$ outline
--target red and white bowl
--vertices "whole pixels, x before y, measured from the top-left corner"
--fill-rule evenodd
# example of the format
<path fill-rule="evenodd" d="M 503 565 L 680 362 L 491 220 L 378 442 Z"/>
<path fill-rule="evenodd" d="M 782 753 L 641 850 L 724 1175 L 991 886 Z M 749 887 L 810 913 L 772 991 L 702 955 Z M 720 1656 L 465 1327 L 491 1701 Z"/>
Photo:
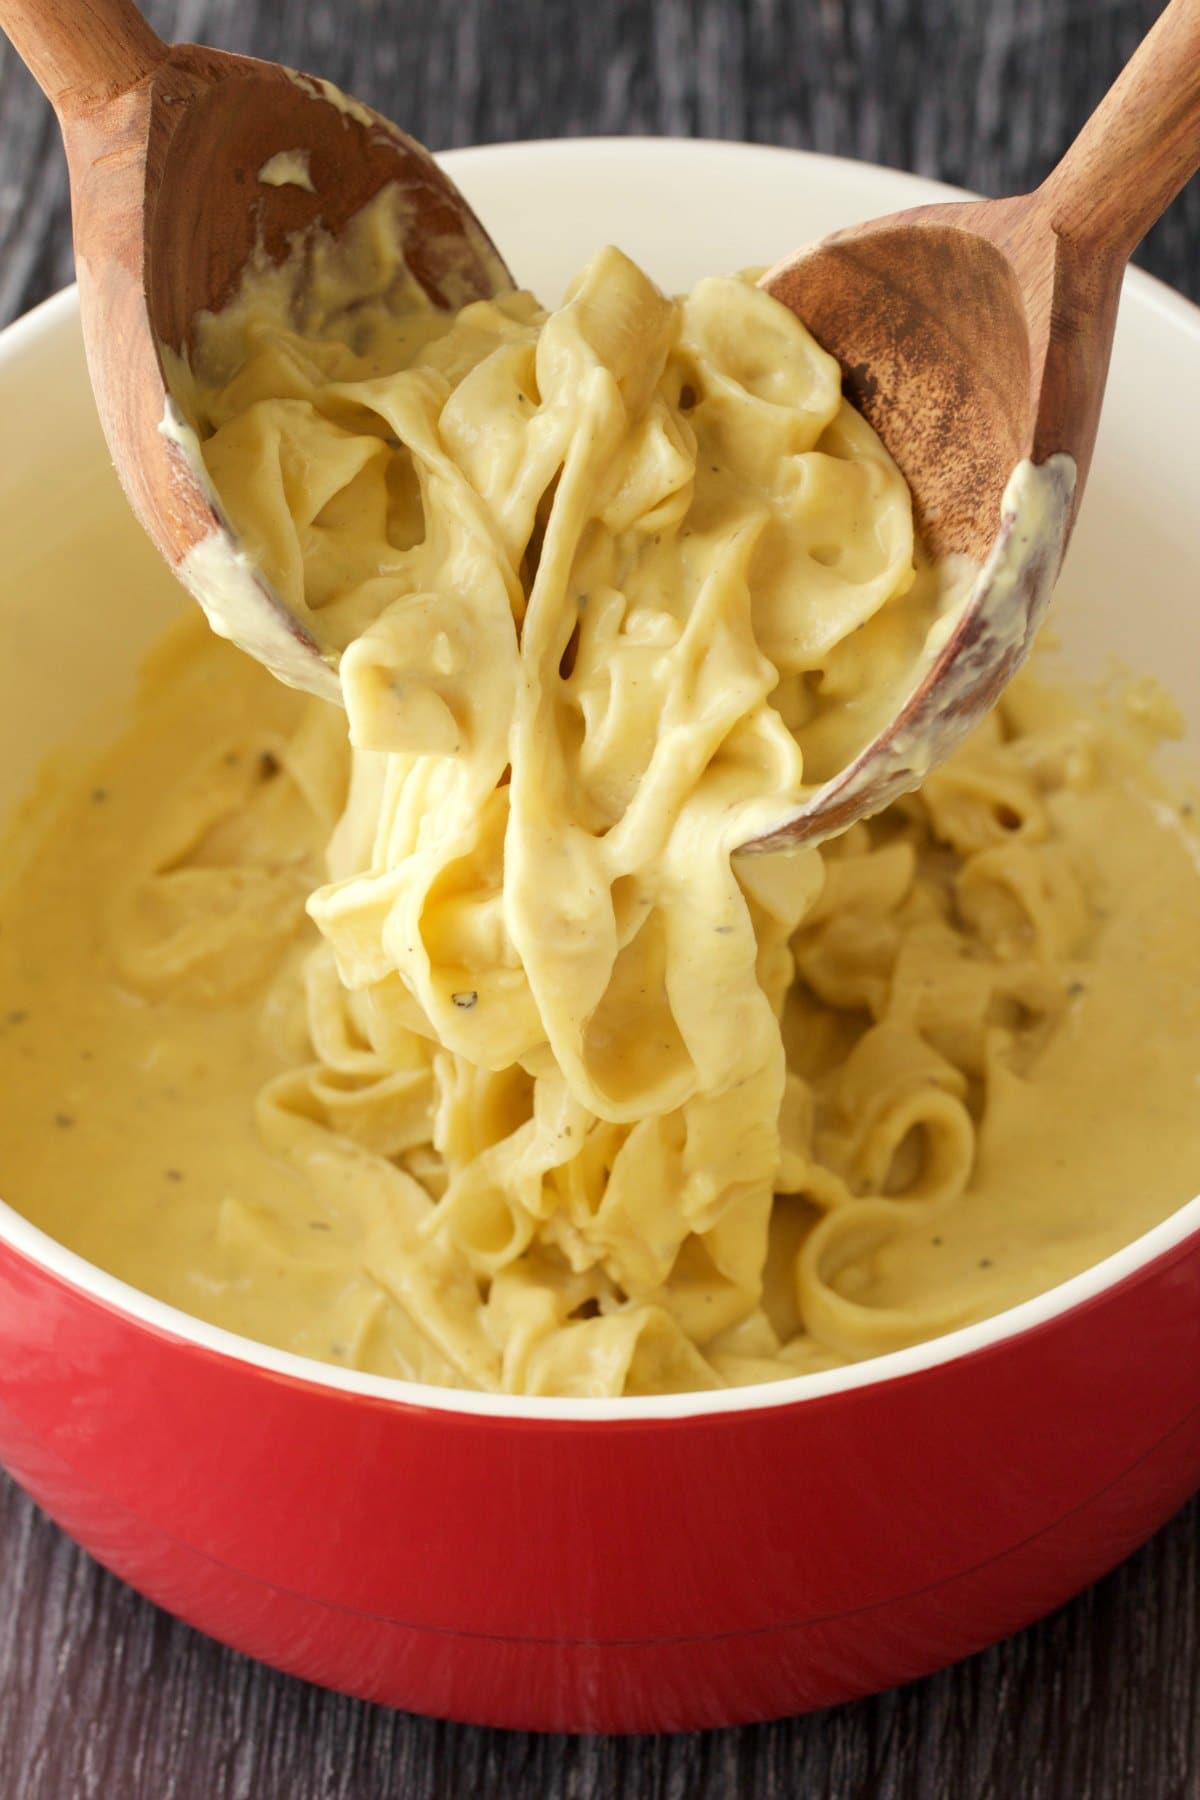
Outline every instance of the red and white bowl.
<path fill-rule="evenodd" d="M 100 1560 L 164 1606 L 229 1644 L 315 1681 L 406 1708 L 501 1726 L 612 1730 L 691 1728 L 766 1718 L 882 1689 L 965 1655 L 1047 1612 L 1121 1559 L 1200 1487 L 1200 1198 L 1088 1273 L 991 1321 L 854 1368 L 728 1393 L 600 1403 L 466 1396 L 337 1371 L 203 1325 L 96 1270 L 0 1204 L 0 1460 L 49 1513 Z M 0 335 L 0 810 L 11 808 L 54 746 L 112 726 L 140 655 L 184 600 L 126 515 L 93 418 L 71 291 Z M 599 243 L 616 240 L 670 288 L 710 271 L 758 263 L 837 225 L 939 195 L 933 184 L 860 164 L 738 145 L 624 140 L 499 147 L 445 159 L 523 279 L 550 299 Z M 1195 469 L 1200 465 L 1200 312 L 1142 275 L 1126 290 L 1101 441 L 1056 620 L 1070 668 L 1097 672 L 1111 656 L 1164 679 L 1200 727 Z"/>

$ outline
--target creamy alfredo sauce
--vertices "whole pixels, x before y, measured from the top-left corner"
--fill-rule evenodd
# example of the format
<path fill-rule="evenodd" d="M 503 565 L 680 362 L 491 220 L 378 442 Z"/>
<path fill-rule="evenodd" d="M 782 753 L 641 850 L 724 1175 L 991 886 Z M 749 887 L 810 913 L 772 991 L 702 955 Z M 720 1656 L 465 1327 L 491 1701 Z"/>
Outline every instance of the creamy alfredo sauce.
<path fill-rule="evenodd" d="M 354 295 L 336 268 L 301 296 L 287 273 L 258 281 L 203 332 L 185 400 L 212 478 L 241 535 L 291 605 L 341 648 L 348 716 L 286 691 L 237 653 L 190 628 L 156 660 L 133 729 L 83 781 L 58 786 L 44 836 L 0 905 L 0 1167 L 7 1197 L 71 1247 L 160 1297 L 249 1335 L 343 1364 L 456 1385 L 577 1394 L 641 1392 L 770 1379 L 914 1342 L 1043 1289 L 1113 1249 L 1190 1197 L 1200 1165 L 1200 878 L 1191 841 L 1152 783 L 1136 721 L 1085 716 L 1026 681 L 922 792 L 824 848 L 769 858 L 730 857 L 860 744 L 951 602 L 915 561 L 908 493 L 877 439 L 840 400 L 836 368 L 787 312 L 739 280 L 710 281 L 673 305 L 616 251 L 599 256 L 549 318 L 522 294 L 446 317 L 432 312 L 369 216 L 355 246 Z"/>

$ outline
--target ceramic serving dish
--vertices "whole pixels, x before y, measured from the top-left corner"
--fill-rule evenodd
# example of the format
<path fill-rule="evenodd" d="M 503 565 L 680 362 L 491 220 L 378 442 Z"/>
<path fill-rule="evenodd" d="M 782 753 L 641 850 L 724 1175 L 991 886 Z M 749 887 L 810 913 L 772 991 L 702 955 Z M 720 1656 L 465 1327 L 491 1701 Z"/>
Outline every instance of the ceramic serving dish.
<path fill-rule="evenodd" d="M 1200 1198 L 1115 1257 L 1027 1305 L 919 1348 L 832 1373 L 734 1392 L 603 1403 L 459 1395 L 333 1370 L 200 1324 L 95 1270 L 0 1204 L 0 1461 L 95 1556 L 159 1603 L 233 1646 L 318 1682 L 421 1712 L 520 1728 L 631 1730 L 713 1726 L 820 1706 L 903 1681 L 973 1651 L 1041 1615 L 1119 1561 L 1200 1486 Z M 93 418 L 73 292 L 64 292 L 0 336 L 0 811 L 10 810 L 54 747 L 105 731 L 131 690 L 137 659 L 185 601 L 127 516 Z M 933 184 L 863 165 L 783 151 L 701 143 L 620 140 L 510 146 L 456 153 L 445 160 L 521 277 L 550 300 L 598 244 L 616 240 L 671 289 L 708 272 L 762 262 L 836 225 L 939 196 Z M 1164 679 L 1200 729 L 1195 469 L 1200 465 L 1200 313 L 1143 275 L 1128 280 L 1100 446 L 1055 620 L 1070 668 L 1093 673 L 1112 655 Z"/>

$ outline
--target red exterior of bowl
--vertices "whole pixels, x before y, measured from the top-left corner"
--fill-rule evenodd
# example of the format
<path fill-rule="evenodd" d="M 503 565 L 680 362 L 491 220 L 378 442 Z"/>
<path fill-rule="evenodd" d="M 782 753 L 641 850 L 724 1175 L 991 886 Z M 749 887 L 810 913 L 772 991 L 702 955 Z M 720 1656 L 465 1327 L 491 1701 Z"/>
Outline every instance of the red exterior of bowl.
<path fill-rule="evenodd" d="M 968 1654 L 1046 1612 L 1116 1563 L 1200 1486 L 1200 1232 L 1114 1286 L 1028 1330 L 918 1372 L 792 1403 L 655 1420 L 511 1418 L 420 1407 L 295 1379 L 169 1334 L 102 1301 L 0 1242 L 0 1459 L 56 1520 L 106 1564 L 162 1605 L 237 1648 L 320 1683 L 417 1711 L 510 1727 L 615 1731 L 710 1727 L 821 1706 L 898 1683 Z"/>

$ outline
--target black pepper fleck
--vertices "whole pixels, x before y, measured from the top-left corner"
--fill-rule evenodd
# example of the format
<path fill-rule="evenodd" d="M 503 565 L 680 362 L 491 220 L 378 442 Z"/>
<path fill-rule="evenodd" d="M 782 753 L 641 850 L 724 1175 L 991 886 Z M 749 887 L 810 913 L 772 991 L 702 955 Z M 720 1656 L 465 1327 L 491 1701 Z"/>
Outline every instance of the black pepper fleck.
<path fill-rule="evenodd" d="M 7 1022 L 11 1025 L 18 1025 L 26 1022 L 29 1016 L 27 1011 L 23 1009 L 11 1010 L 7 1015 Z"/>
<path fill-rule="evenodd" d="M 108 789 L 102 786 L 99 786 L 92 789 L 91 794 L 91 799 L 93 803 L 99 804 L 105 802 L 108 797 Z"/>
<path fill-rule="evenodd" d="M 164 1171 L 165 1178 L 169 1181 L 177 1183 L 184 1179 L 182 1171 L 177 1168 L 171 1167 Z"/>
<path fill-rule="evenodd" d="M 65 1130 L 73 1127 L 76 1121 L 72 1115 L 59 1111 L 54 1116 L 54 1121 L 57 1128 Z"/>
<path fill-rule="evenodd" d="M 279 773 L 281 765 L 277 756 L 269 750 L 260 753 L 258 766 L 261 779 L 265 781 L 273 778 Z"/>
<path fill-rule="evenodd" d="M 992 1259 L 988 1258 L 982 1258 L 979 1262 L 979 1269 L 989 1269 L 993 1266 Z"/>

